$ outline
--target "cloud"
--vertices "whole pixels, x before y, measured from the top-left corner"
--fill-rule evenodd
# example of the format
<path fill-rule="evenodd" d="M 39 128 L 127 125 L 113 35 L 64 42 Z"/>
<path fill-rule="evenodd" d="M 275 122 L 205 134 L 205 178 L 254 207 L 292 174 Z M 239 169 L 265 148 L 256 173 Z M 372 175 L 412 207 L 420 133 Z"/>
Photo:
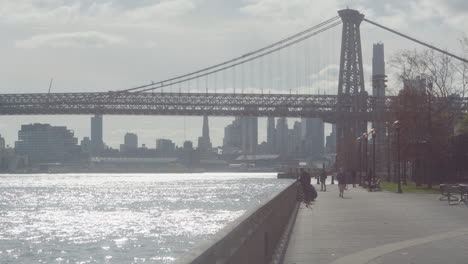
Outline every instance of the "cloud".
<path fill-rule="evenodd" d="M 467 14 L 468 10 L 468 1 L 464 0 L 416 0 L 410 3 L 411 8 L 411 12 L 415 20 L 423 21 L 438 18 L 448 25 L 462 31 L 466 30 L 466 25 L 468 22 L 468 18 Z"/>
<path fill-rule="evenodd" d="M 118 27 L 133 25 L 138 26 L 145 24 L 149 26 L 174 19 L 184 15 L 196 8 L 194 0 L 164 0 L 154 4 L 144 5 L 133 2 L 131 7 L 123 7 L 111 2 L 97 3 L 86 4 L 86 1 L 77 1 L 51 0 L 37 2 L 28 0 L 16 0 L 0 5 L 0 22 L 16 25 L 32 25 L 50 28 L 60 27 L 71 24 L 84 25 L 91 26 L 102 25 Z"/>
<path fill-rule="evenodd" d="M 45 22 L 64 23 L 68 23 L 79 18 L 80 16 L 82 5 L 79 3 L 74 3 L 67 5 L 59 4 L 58 1 L 44 1 L 44 5 L 38 5 L 33 2 L 34 1 L 19 0 L 15 1 L 7 1 L 6 3 L 2 2 L 0 9 L 0 21 L 2 21 L 11 24 L 41 24 Z"/>
<path fill-rule="evenodd" d="M 138 8 L 128 11 L 124 13 L 126 17 L 132 21 L 143 21 L 156 20 L 167 19 L 180 16 L 185 14 L 194 9 L 195 9 L 195 3 L 190 0 L 166 0 L 154 5 L 143 7 Z"/>
<path fill-rule="evenodd" d="M 239 12 L 256 18 L 260 18 L 270 20 L 290 22 L 317 20 L 321 20 L 330 14 L 336 15 L 336 11 L 340 9 L 339 6 L 338 0 L 321 0 L 317 1 L 301 0 L 290 0 L 286 1 L 282 0 L 248 0 L 246 5 L 241 8 Z"/>
<path fill-rule="evenodd" d="M 67 47 L 81 47 L 102 48 L 107 46 L 121 43 L 125 41 L 124 38 L 116 36 L 93 31 L 86 32 L 59 33 L 36 35 L 31 37 L 30 39 L 18 41 L 16 42 L 16 46 L 22 48 L 28 48 L 28 49 L 44 47 L 60 48 Z"/>

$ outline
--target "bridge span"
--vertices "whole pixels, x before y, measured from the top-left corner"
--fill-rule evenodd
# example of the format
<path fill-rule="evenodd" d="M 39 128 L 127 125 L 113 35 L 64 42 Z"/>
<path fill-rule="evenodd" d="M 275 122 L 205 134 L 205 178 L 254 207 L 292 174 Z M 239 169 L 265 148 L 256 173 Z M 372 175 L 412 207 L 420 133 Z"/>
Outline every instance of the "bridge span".
<path fill-rule="evenodd" d="M 380 98 L 368 96 L 358 98 L 363 106 L 362 111 L 345 111 L 341 110 L 353 105 L 356 99 L 342 94 L 339 101 L 337 95 L 283 94 L 212 93 L 166 93 L 156 92 L 152 93 L 110 92 L 92 92 L 90 93 L 36 93 L 14 94 L 0 94 L 0 115 L 88 115 L 92 114 L 115 115 L 170 115 L 201 116 L 205 115 L 214 116 L 233 116 L 316 117 L 321 118 L 326 122 L 334 123 L 340 120 L 364 120 L 368 121 L 383 120 L 391 120 L 395 114 L 391 108 L 391 104 L 395 97 Z M 462 113 L 468 113 L 468 98 L 455 98 L 453 102 L 454 111 Z"/>
<path fill-rule="evenodd" d="M 383 112 L 378 114 L 374 110 L 380 99 L 373 97 L 364 97 L 366 110 L 361 112 L 340 112 L 338 106 L 338 95 L 280 94 L 201 93 L 162 93 L 156 92 L 152 93 L 108 92 L 93 92 L 91 93 L 38 93 L 16 94 L 0 94 L 0 115 L 85 115 L 92 114 L 115 115 L 174 115 L 201 116 L 205 115 L 214 116 L 264 116 L 287 117 L 319 117 L 328 122 L 334 122 L 340 118 L 353 119 L 363 119 L 371 121 L 382 117 L 387 118 L 392 114 L 389 108 L 391 98 L 387 97 L 384 102 L 380 101 L 380 105 L 384 105 Z M 352 98 L 343 97 L 341 104 L 353 104 Z"/>

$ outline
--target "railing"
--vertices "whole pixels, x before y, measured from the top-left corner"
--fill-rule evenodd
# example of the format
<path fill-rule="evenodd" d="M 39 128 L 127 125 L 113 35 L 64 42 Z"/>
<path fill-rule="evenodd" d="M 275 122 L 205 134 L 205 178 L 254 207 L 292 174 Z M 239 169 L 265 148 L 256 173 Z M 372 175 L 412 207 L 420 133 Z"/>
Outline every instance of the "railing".
<path fill-rule="evenodd" d="M 176 262 L 178 264 L 266 264 L 270 262 L 277 245 L 281 238 L 284 230 L 297 203 L 296 199 L 298 182 L 294 182 L 284 190 L 269 201 L 248 212 L 216 234 L 214 238 L 197 248 L 191 250 Z"/>

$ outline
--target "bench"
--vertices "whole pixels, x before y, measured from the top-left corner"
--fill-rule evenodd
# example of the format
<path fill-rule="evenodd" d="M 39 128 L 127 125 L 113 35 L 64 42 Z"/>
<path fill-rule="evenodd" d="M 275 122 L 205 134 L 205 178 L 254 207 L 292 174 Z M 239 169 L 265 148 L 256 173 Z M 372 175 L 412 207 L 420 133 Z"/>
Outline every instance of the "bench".
<path fill-rule="evenodd" d="M 381 191 L 381 187 L 380 184 L 381 180 L 379 177 L 374 184 L 370 184 L 372 185 L 370 186 L 372 190 L 379 191 Z"/>
<path fill-rule="evenodd" d="M 440 201 L 448 201 L 449 205 L 457 204 L 452 202 L 458 202 L 459 204 L 459 200 L 458 197 L 455 196 L 457 190 L 458 185 L 454 184 L 440 184 L 440 192 L 441 196 L 439 198 Z"/>

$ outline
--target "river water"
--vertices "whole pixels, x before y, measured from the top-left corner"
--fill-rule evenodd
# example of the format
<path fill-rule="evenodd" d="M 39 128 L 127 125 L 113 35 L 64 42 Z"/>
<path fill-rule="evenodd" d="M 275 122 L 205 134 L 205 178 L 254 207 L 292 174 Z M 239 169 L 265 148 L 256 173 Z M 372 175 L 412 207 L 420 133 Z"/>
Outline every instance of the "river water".
<path fill-rule="evenodd" d="M 286 187 L 292 181 L 276 179 L 276 174 L 266 173 L 245 174 L 237 173 L 205 173 L 203 174 L 74 174 L 0 175 L 0 263 L 171 263 L 189 249 L 208 239 L 227 224 L 252 208 L 273 196 Z"/>

